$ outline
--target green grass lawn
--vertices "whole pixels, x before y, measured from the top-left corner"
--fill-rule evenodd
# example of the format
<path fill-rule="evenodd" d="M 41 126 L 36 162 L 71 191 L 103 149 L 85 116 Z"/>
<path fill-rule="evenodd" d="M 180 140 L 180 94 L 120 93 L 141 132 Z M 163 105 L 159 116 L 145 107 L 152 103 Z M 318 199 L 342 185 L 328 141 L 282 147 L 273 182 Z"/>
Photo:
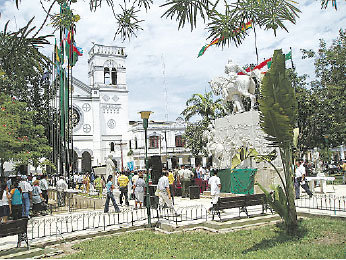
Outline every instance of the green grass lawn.
<path fill-rule="evenodd" d="M 78 252 L 65 256 L 65 258 L 137 258 L 141 259 L 148 258 L 245 258 L 260 258 L 264 259 L 275 258 L 346 258 L 346 245 L 345 241 L 346 229 L 346 222 L 341 219 L 333 219 L 326 217 L 313 217 L 302 221 L 300 225 L 298 236 L 294 237 L 288 235 L 275 225 L 265 226 L 249 230 L 243 230 L 221 234 L 205 232 L 190 232 L 171 234 L 162 234 L 150 230 L 103 237 L 85 241 L 73 246 Z"/>

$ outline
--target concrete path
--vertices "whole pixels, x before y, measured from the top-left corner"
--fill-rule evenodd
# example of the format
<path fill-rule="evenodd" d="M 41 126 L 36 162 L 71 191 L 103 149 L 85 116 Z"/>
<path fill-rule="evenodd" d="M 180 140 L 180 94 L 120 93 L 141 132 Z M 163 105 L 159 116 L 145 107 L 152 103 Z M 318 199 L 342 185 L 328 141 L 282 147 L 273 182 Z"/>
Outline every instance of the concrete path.
<path fill-rule="evenodd" d="M 35 217 L 29 220 L 28 230 L 29 244 L 34 245 L 49 241 L 53 241 L 86 235 L 96 234 L 101 231 L 120 229 L 124 227 L 137 226 L 145 225 L 147 222 L 146 218 L 147 214 L 146 209 L 133 210 L 134 206 L 134 201 L 130 200 L 130 207 L 121 207 L 122 214 L 104 214 L 102 210 L 84 210 L 68 213 L 69 212 L 53 215 Z M 187 198 L 175 197 L 174 199 L 175 203 L 174 208 L 179 214 L 184 215 L 189 219 L 191 213 L 191 219 L 200 218 L 199 220 L 189 220 L 177 223 L 179 225 L 187 225 L 200 222 L 211 221 L 211 215 L 206 211 L 211 205 L 211 199 L 207 198 L 203 198 L 191 200 Z M 343 217 L 346 217 L 345 206 L 343 211 L 336 211 L 328 208 L 330 201 L 325 199 L 320 200 L 326 209 L 315 209 L 311 208 L 314 198 L 316 201 L 326 195 L 320 194 L 316 188 L 313 199 L 308 199 L 307 195 L 303 193 L 301 199 L 296 201 L 296 205 L 302 205 L 296 209 L 298 213 L 305 213 Z M 327 195 L 331 195 L 339 198 L 343 196 L 345 202 L 346 190 L 346 185 L 328 185 L 327 190 Z M 16 247 L 17 241 L 17 236 L 9 236 L 11 237 L 0 238 L 0 251 Z M 239 208 L 225 210 L 222 214 L 223 219 L 239 218 Z M 253 216 L 257 216 L 263 211 L 261 206 L 248 207 L 249 214 Z M 246 214 L 242 213 L 241 217 L 246 218 Z M 155 218 L 155 211 L 152 213 Z M 23 248 L 26 243 L 22 243 Z M 153 222 L 158 220 L 154 218 Z M 306 207 L 310 205 L 310 209 Z M 111 212 L 115 209 L 111 208 Z"/>

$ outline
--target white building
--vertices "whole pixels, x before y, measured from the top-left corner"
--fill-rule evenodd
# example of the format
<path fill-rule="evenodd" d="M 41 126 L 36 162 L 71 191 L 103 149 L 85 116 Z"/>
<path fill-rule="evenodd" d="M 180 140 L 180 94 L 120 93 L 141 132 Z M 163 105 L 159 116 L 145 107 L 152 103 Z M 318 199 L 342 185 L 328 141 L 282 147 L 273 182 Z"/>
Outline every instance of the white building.
<path fill-rule="evenodd" d="M 106 46 L 95 44 L 89 52 L 89 57 L 88 61 L 89 69 L 88 75 L 89 81 L 89 86 L 76 79 L 73 79 L 73 139 L 74 157 L 77 162 L 77 171 L 90 171 L 91 166 L 103 165 L 110 154 L 117 162 L 121 163 L 121 151 L 123 146 L 124 153 L 128 153 L 125 145 L 128 141 L 128 131 L 129 127 L 128 112 L 128 90 L 126 82 L 126 64 L 125 66 L 126 55 L 123 47 Z"/>
<path fill-rule="evenodd" d="M 164 122 L 159 122 L 149 121 L 147 133 L 148 138 L 147 142 L 148 148 L 148 157 L 155 156 L 161 156 L 161 161 L 166 167 L 173 168 L 179 165 L 186 164 L 195 165 L 195 161 L 188 149 L 185 148 L 185 143 L 183 139 L 183 135 L 186 127 L 186 124 L 183 119 L 179 117 L 176 121 Z M 145 168 L 145 138 L 142 120 L 137 122 L 130 122 L 130 130 L 129 148 L 133 153 L 129 158 L 129 160 L 134 162 L 134 166 L 141 169 Z"/>
<path fill-rule="evenodd" d="M 89 70 L 88 74 L 89 80 L 88 86 L 78 79 L 73 78 L 73 99 L 72 103 L 73 111 L 73 135 L 74 165 L 78 172 L 90 171 L 92 166 L 98 166 L 105 165 L 109 155 L 116 162 L 118 169 L 126 168 L 129 162 L 133 162 L 134 168 L 145 168 L 145 151 L 144 132 L 142 121 L 134 122 L 129 122 L 128 111 L 128 88 L 126 82 L 126 55 L 123 47 L 107 46 L 95 44 L 89 52 Z M 149 122 L 148 135 L 148 157 L 155 155 L 160 155 L 163 163 L 170 167 L 185 164 L 195 164 L 194 159 L 185 147 L 182 137 L 187 126 L 182 117 L 173 122 Z"/>

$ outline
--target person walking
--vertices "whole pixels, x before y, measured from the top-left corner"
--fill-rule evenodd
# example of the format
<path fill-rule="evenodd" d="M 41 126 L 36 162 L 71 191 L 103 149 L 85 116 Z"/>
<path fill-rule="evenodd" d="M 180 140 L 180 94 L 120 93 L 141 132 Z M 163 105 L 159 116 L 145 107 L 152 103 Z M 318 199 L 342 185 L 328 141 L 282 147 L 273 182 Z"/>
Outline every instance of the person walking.
<path fill-rule="evenodd" d="M 169 187 L 168 172 L 169 171 L 164 171 L 158 182 L 157 188 L 159 197 L 159 205 L 162 209 L 166 204 L 167 207 L 172 208 L 173 208 L 172 203 L 170 191 Z"/>
<path fill-rule="evenodd" d="M 113 189 L 115 188 L 112 181 L 113 177 L 112 175 L 109 175 L 107 179 L 106 190 L 107 188 L 107 196 L 105 204 L 104 213 L 108 213 L 109 211 L 109 201 L 112 200 L 113 205 L 115 209 L 115 212 L 118 213 L 121 211 L 116 203 L 113 193 Z"/>
<path fill-rule="evenodd" d="M 125 198 L 125 202 L 126 206 L 129 206 L 128 197 L 128 186 L 129 180 L 127 176 L 126 176 L 124 172 L 122 172 L 120 176 L 118 178 L 118 184 L 120 191 L 120 205 L 122 205 L 123 199 L 123 195 Z"/>
<path fill-rule="evenodd" d="M 59 179 L 56 184 L 57 194 L 58 206 L 60 207 L 65 206 L 65 191 L 68 187 L 68 186 L 63 176 L 61 175 Z"/>
<path fill-rule="evenodd" d="M 29 216 L 30 204 L 30 200 L 32 197 L 32 186 L 27 181 L 27 177 L 26 175 L 22 175 L 21 181 L 19 184 L 20 189 L 21 187 L 22 195 L 22 203 L 23 201 L 22 208 L 22 216 L 28 218 Z"/>
<path fill-rule="evenodd" d="M 40 185 L 39 185 L 42 192 L 42 196 L 45 203 L 48 204 L 48 188 L 47 175 L 43 175 L 40 180 Z"/>
<path fill-rule="evenodd" d="M 146 184 L 143 178 L 143 174 L 141 172 L 138 176 L 138 180 L 136 177 L 136 182 L 133 187 L 135 195 L 135 209 L 137 209 L 137 204 L 139 203 L 140 208 L 142 207 L 142 203 L 144 203 L 144 188 L 146 185 Z"/>
<path fill-rule="evenodd" d="M 2 183 L 0 189 L 0 222 L 4 222 L 3 223 L 7 222 L 9 215 L 10 217 L 11 209 L 11 197 L 6 183 Z"/>
<path fill-rule="evenodd" d="M 212 202 L 211 200 L 212 205 L 211 209 L 214 208 L 218 201 L 220 193 L 221 188 L 221 184 L 220 179 L 217 175 L 217 170 L 214 170 L 213 176 L 209 178 L 209 182 L 208 183 L 210 186 L 210 191 L 212 198 Z"/>
<path fill-rule="evenodd" d="M 94 181 L 94 185 L 99 197 L 102 197 L 103 188 L 102 186 L 102 182 L 101 182 L 102 180 L 100 176 L 96 176 L 96 179 Z"/>
<path fill-rule="evenodd" d="M 44 200 L 42 193 L 42 191 L 39 185 L 40 185 L 40 181 L 39 180 L 35 180 L 33 183 L 34 185 L 32 193 L 33 212 L 34 214 L 38 214 L 38 213 L 43 210 L 42 203 Z"/>
<path fill-rule="evenodd" d="M 173 172 L 171 170 L 168 172 L 168 176 L 169 184 L 170 192 L 172 200 L 173 206 L 174 204 L 174 199 L 175 189 L 174 184 L 175 186 L 175 180 Z"/>
<path fill-rule="evenodd" d="M 306 175 L 306 171 L 302 160 L 297 160 L 296 163 L 297 169 L 296 167 L 295 176 L 295 181 L 294 185 L 295 187 L 295 191 L 296 199 L 299 199 L 300 197 L 300 186 L 304 189 L 309 196 L 311 198 L 313 195 L 308 186 L 308 185 L 305 180 Z"/>
<path fill-rule="evenodd" d="M 23 209 L 22 202 L 22 194 L 21 190 L 18 185 L 18 181 L 14 181 L 10 192 L 11 198 L 11 209 L 12 211 L 11 216 L 13 220 L 16 220 L 22 218 L 22 211 L 23 213 L 22 207 Z"/>

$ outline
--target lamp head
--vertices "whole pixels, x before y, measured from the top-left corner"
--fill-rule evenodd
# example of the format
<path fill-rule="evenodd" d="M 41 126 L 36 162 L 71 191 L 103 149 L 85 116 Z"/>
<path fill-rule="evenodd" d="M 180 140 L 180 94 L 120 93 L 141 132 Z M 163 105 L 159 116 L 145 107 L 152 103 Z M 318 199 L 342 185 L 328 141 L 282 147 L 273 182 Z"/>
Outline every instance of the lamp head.
<path fill-rule="evenodd" d="M 150 114 L 154 113 L 151 111 L 141 111 L 139 112 L 141 115 L 141 119 L 149 119 Z"/>

